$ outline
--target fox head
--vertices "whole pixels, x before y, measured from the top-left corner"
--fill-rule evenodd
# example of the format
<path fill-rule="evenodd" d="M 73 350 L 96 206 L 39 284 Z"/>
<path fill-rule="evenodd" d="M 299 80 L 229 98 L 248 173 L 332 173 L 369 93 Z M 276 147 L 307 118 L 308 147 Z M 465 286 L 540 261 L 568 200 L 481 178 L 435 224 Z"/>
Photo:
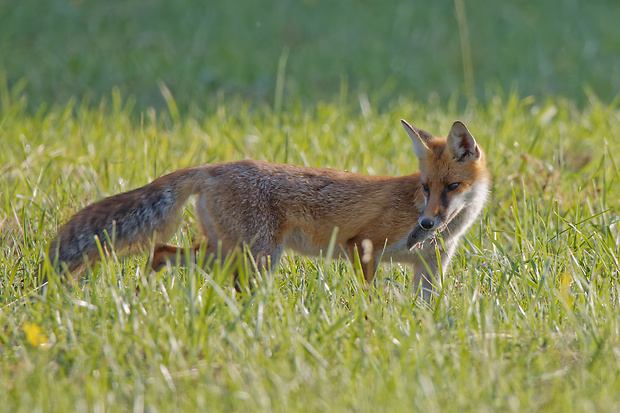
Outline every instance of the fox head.
<path fill-rule="evenodd" d="M 473 208 L 472 214 L 466 214 L 473 220 L 483 206 L 486 196 L 488 184 L 484 153 L 464 123 L 455 120 L 446 139 L 437 138 L 427 132 L 414 127 L 402 119 L 403 126 L 412 140 L 414 152 L 419 159 L 421 176 L 420 180 L 421 190 L 424 196 L 424 208 L 418 219 L 419 229 L 427 231 L 443 231 L 451 221 L 457 217 L 465 209 Z"/>

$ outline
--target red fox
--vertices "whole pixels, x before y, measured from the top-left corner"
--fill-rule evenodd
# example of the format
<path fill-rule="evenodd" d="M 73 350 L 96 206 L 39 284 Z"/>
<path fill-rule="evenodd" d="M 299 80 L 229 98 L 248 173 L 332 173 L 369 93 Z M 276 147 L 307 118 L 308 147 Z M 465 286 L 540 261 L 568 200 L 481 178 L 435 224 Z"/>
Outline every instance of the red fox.
<path fill-rule="evenodd" d="M 276 266 L 285 248 L 307 255 L 316 255 L 326 251 L 334 232 L 338 253 L 352 259 L 358 254 L 366 282 L 371 283 L 379 262 L 389 260 L 413 265 L 415 286 L 421 285 L 423 297 L 429 298 L 440 267 L 435 250 L 439 250 L 441 266 L 445 270 L 455 252 L 459 239 L 481 212 L 489 192 L 490 179 L 486 168 L 485 155 L 466 126 L 455 120 L 446 139 L 438 138 L 401 120 L 413 144 L 414 153 L 419 160 L 420 172 L 400 177 L 369 176 L 332 169 L 307 167 L 252 160 L 210 164 L 178 170 L 155 180 L 146 186 L 101 200 L 81 210 L 62 226 L 50 245 L 49 258 L 57 270 L 63 269 L 75 277 L 100 257 L 96 238 L 106 250 L 112 247 L 105 241 L 113 238 L 115 251 L 135 252 L 155 246 L 151 266 L 156 271 L 184 252 L 175 246 L 163 243 L 178 229 L 185 203 L 191 195 L 197 194 L 196 214 L 207 240 L 206 254 L 231 253 L 240 245 L 247 244 L 256 262 Z M 443 243 L 434 242 L 436 233 L 441 235 Z M 200 246 L 193 246 L 190 252 L 195 255 Z"/>

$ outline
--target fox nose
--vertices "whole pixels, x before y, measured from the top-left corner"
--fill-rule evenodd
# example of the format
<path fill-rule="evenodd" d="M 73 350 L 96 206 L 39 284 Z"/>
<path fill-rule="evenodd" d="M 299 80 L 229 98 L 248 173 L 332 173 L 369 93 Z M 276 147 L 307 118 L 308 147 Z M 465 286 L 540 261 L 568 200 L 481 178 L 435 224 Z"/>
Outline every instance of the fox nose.
<path fill-rule="evenodd" d="M 433 228 L 434 224 L 433 220 L 429 218 L 425 217 L 419 220 L 419 225 L 422 229 L 427 230 L 429 230 Z"/>

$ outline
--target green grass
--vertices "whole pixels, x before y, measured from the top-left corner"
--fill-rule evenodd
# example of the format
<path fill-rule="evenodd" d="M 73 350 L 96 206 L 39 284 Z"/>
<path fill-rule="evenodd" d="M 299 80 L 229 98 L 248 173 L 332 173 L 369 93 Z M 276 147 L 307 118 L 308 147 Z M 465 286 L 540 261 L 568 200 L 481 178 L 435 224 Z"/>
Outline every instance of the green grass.
<path fill-rule="evenodd" d="M 0 4 L 0 411 L 375 411 L 616 411 L 620 409 L 619 167 L 620 143 L 618 1 L 490 2 L 479 1 L 393 2 L 237 2 L 93 1 L 30 0 Z M 66 288 L 53 281 L 45 294 L 35 289 L 32 278 L 57 227 L 92 201 L 143 185 L 169 171 L 197 164 L 248 158 L 336 168 L 370 174 L 401 175 L 418 169 L 410 142 L 399 122 L 401 118 L 441 136 L 456 118 L 465 121 L 487 153 L 494 184 L 488 208 L 466 236 L 449 272 L 443 276 L 441 295 L 428 306 L 414 297 L 409 267 L 382 265 L 375 288 L 368 293 L 349 263 L 286 255 L 278 272 L 259 276 L 254 295 L 234 295 L 226 265 L 208 273 L 194 269 L 165 271 L 150 279 L 144 272 L 147 256 L 111 257 L 93 268 L 82 282 Z M 185 221 L 171 242 L 188 245 L 200 236 L 189 204 Z"/>
<path fill-rule="evenodd" d="M 620 309 L 618 305 L 618 160 L 620 145 L 612 139 L 620 124 L 620 109 L 596 101 L 580 111 L 570 101 L 540 102 L 512 97 L 471 105 L 465 114 L 402 99 L 383 112 L 364 115 L 356 105 L 319 104 L 312 108 L 286 107 L 276 115 L 268 105 L 249 107 L 244 100 L 226 100 L 206 117 L 181 119 L 151 110 L 135 122 L 120 95 L 106 108 L 69 105 L 30 115 L 24 103 L 5 90 L 0 116 L 4 136 L 1 171 L 2 282 L 0 388 L 6 411 L 120 410 L 305 411 L 394 411 L 398 409 L 545 411 L 615 410 L 620 406 L 618 364 L 620 349 Z M 278 273 L 260 278 L 254 296 L 234 297 L 225 268 L 208 273 L 194 270 L 163 272 L 155 280 L 144 276 L 145 257 L 110 259 L 97 266 L 86 281 L 68 290 L 54 284 L 43 297 L 33 292 L 31 277 L 56 226 L 90 201 L 144 184 L 166 172 L 192 164 L 249 157 L 382 174 L 405 174 L 417 169 L 408 139 L 397 121 L 402 116 L 437 134 L 445 133 L 454 117 L 464 119 L 487 152 L 494 177 L 493 195 L 486 212 L 470 232 L 443 283 L 442 297 L 428 307 L 413 298 L 408 268 L 382 266 L 376 291 L 366 294 L 349 264 L 286 256 Z M 173 241 L 186 245 L 197 236 L 190 206 L 186 222 Z"/>

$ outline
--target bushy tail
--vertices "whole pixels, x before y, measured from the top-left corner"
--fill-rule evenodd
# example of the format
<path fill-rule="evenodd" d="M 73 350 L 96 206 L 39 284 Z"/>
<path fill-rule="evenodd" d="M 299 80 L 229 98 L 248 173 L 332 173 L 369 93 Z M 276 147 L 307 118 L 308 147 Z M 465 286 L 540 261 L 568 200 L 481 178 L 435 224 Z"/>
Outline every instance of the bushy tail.
<path fill-rule="evenodd" d="M 110 249 L 109 240 L 116 251 L 139 251 L 149 247 L 155 239 L 164 240 L 170 237 L 178 227 L 184 206 L 189 196 L 199 191 L 202 183 L 207 179 L 208 165 L 180 170 L 159 178 L 143 187 L 104 199 L 88 206 L 77 213 L 66 223 L 62 226 L 50 245 L 48 257 L 59 272 L 66 268 L 75 278 L 88 265 L 98 260 L 100 256 L 97 239 L 103 248 Z"/>

